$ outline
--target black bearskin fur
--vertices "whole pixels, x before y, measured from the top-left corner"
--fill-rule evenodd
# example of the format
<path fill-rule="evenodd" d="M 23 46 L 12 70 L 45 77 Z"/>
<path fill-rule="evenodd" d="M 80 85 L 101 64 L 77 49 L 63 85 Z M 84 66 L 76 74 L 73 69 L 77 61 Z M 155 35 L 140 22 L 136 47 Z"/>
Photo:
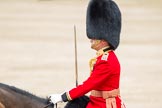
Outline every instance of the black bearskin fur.
<path fill-rule="evenodd" d="M 86 108 L 87 105 L 89 101 L 89 97 L 87 96 L 83 96 L 81 97 L 68 102 L 65 106 L 64 108 Z"/>

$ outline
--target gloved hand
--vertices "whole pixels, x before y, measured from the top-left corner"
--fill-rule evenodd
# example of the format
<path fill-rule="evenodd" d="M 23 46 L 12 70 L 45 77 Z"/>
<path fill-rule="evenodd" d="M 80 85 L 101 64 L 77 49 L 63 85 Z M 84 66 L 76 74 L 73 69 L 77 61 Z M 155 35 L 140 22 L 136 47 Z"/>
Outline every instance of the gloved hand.
<path fill-rule="evenodd" d="M 52 94 L 48 96 L 48 97 L 53 104 L 55 104 L 59 102 L 63 102 L 61 95 L 63 94 Z"/>

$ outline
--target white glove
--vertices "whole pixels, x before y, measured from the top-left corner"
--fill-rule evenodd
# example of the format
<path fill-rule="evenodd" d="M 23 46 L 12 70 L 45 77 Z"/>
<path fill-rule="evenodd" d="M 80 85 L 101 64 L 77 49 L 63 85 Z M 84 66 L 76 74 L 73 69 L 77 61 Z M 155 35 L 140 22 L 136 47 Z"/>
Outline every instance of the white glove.
<path fill-rule="evenodd" d="M 55 104 L 59 102 L 62 102 L 63 101 L 61 95 L 63 94 L 52 94 L 48 96 L 48 97 L 53 104 Z"/>

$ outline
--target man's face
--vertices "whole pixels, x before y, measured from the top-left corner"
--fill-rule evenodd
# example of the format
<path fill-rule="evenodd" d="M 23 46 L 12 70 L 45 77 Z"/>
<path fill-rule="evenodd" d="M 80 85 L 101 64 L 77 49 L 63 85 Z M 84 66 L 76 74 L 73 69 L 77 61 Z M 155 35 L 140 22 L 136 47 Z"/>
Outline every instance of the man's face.
<path fill-rule="evenodd" d="M 95 50 L 98 50 L 99 48 L 99 47 L 101 40 L 93 39 L 90 40 L 91 44 L 91 48 Z"/>

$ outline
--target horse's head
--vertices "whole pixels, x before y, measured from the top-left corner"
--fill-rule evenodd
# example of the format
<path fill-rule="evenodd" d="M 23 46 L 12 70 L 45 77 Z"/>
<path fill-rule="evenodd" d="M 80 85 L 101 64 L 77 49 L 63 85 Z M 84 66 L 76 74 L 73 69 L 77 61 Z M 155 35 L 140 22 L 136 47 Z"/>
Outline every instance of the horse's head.
<path fill-rule="evenodd" d="M 85 96 L 83 96 L 81 97 L 68 102 L 65 106 L 64 108 L 86 108 L 87 105 L 89 101 L 89 97 Z"/>

